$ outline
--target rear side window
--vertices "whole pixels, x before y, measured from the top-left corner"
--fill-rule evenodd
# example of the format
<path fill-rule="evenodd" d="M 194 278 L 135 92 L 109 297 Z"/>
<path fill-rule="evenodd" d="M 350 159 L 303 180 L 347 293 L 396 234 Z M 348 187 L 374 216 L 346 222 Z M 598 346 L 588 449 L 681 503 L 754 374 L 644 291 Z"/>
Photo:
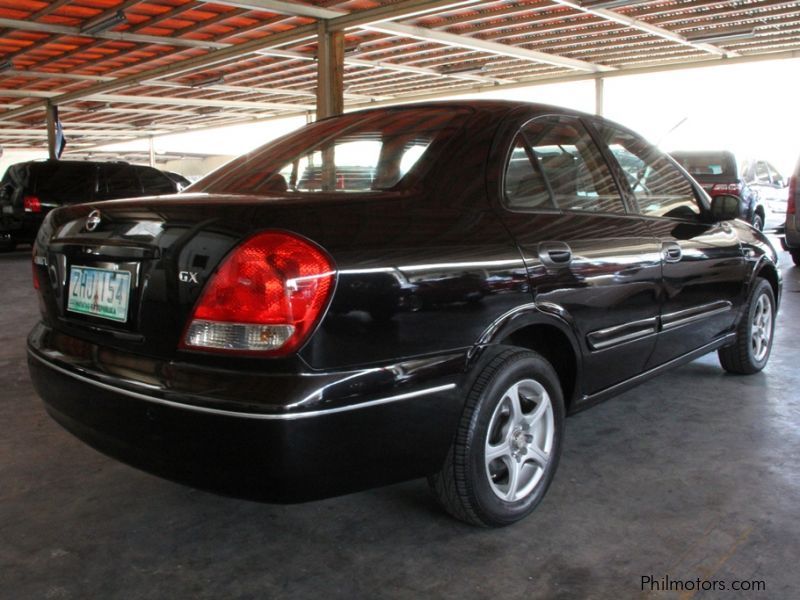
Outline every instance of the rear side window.
<path fill-rule="evenodd" d="M 597 146 L 579 119 L 565 116 L 538 117 L 525 125 L 516 140 L 506 169 L 505 184 L 506 201 L 510 208 L 534 209 L 541 208 L 557 208 L 561 210 L 613 213 L 625 213 L 623 201 L 610 170 Z"/>
<path fill-rule="evenodd" d="M 134 197 L 142 195 L 142 191 L 134 169 L 130 165 L 124 164 L 115 164 L 111 163 L 102 166 L 101 171 L 100 187 L 98 197 L 104 199 L 114 199 L 119 198 Z"/>
<path fill-rule="evenodd" d="M 626 131 L 604 124 L 597 124 L 598 128 L 625 174 L 631 189 L 635 196 L 642 214 L 657 217 L 691 218 L 701 213 L 691 185 L 687 178 L 659 151 L 640 138 Z"/>
<path fill-rule="evenodd" d="M 135 167 L 145 195 L 150 195 L 171 194 L 176 192 L 177 188 L 176 184 L 166 175 L 154 168 L 150 167 Z"/>
<path fill-rule="evenodd" d="M 504 180 L 506 201 L 509 207 L 517 209 L 556 209 L 549 189 L 536 161 L 520 134 L 514 143 L 507 167 Z"/>

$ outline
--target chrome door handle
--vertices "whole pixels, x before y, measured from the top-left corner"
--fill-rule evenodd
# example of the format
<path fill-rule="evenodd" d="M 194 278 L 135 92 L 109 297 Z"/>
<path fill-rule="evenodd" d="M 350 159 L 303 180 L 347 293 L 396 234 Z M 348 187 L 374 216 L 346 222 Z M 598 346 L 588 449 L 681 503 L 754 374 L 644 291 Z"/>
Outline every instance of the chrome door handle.
<path fill-rule="evenodd" d="M 561 242 L 541 242 L 538 246 L 538 253 L 540 261 L 547 267 L 554 268 L 569 266 L 572 260 L 572 251 L 568 244 Z"/>
<path fill-rule="evenodd" d="M 665 262 L 676 263 L 680 261 L 682 257 L 682 248 L 677 242 L 664 242 L 662 245 L 662 255 Z"/>

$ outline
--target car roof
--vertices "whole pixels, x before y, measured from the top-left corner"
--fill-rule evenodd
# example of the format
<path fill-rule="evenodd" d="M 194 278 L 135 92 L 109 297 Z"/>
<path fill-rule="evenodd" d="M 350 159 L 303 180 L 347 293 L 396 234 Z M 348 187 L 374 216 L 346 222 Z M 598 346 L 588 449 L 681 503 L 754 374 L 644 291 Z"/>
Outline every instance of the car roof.
<path fill-rule="evenodd" d="M 385 111 L 385 112 L 403 110 L 417 110 L 422 108 L 439 109 L 470 109 L 477 112 L 492 113 L 498 117 L 515 110 L 526 110 L 531 112 L 567 114 L 584 117 L 597 118 L 603 119 L 595 115 L 556 105 L 517 100 L 477 99 L 462 100 L 431 101 L 367 108 L 346 114 L 364 114 Z M 333 119 L 340 115 L 335 115 L 327 119 Z"/>

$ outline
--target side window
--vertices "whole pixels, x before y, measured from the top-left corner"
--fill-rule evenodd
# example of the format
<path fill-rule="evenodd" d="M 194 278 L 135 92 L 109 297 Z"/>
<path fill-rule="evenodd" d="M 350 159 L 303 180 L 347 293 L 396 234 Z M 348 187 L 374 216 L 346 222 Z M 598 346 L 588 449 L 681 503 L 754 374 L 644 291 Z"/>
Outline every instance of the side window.
<path fill-rule="evenodd" d="M 767 163 L 767 165 L 772 183 L 776 187 L 783 187 L 784 185 L 783 178 L 771 164 Z"/>
<path fill-rule="evenodd" d="M 565 116 L 554 116 L 534 119 L 523 127 L 522 135 L 527 146 L 529 158 L 534 166 L 542 176 L 553 203 L 562 210 L 615 213 L 626 213 L 624 203 L 610 170 L 599 149 L 579 119 Z"/>
<path fill-rule="evenodd" d="M 177 186 L 171 179 L 156 169 L 151 167 L 137 167 L 136 169 L 143 189 L 143 193 L 147 195 L 171 194 L 176 192 Z"/>
<path fill-rule="evenodd" d="M 626 176 L 629 185 L 637 200 L 641 213 L 647 216 L 681 218 L 691 219 L 700 214 L 700 209 L 691 184 L 679 169 L 667 159 L 665 155 L 641 139 L 628 132 L 603 124 L 597 126 Z"/>
<path fill-rule="evenodd" d="M 743 164 L 741 168 L 742 179 L 747 183 L 751 183 L 754 178 L 754 165 L 748 162 Z"/>
<path fill-rule="evenodd" d="M 545 180 L 533 158 L 522 137 L 518 135 L 514 144 L 506 169 L 504 183 L 506 200 L 509 208 L 540 209 L 555 209 L 554 205 Z"/>
<path fill-rule="evenodd" d="M 101 175 L 100 188 L 98 196 L 104 199 L 112 199 L 141 196 L 142 194 L 140 185 L 133 168 L 126 164 L 115 164 L 111 163 L 103 166 L 101 169 Z"/>
<path fill-rule="evenodd" d="M 770 179 L 768 170 L 766 164 L 762 161 L 756 162 L 755 178 L 757 183 L 762 184 L 770 184 Z"/>

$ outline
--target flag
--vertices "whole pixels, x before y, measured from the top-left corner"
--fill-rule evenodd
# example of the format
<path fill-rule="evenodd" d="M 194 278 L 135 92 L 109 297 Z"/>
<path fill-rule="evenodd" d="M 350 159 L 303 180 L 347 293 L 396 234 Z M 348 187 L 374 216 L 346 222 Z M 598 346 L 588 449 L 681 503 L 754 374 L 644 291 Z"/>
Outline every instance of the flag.
<path fill-rule="evenodd" d="M 57 108 L 56 111 L 56 121 L 55 126 L 56 124 L 55 148 L 56 158 L 60 158 L 63 152 L 67 142 L 66 138 L 64 134 L 63 127 L 61 122 L 57 115 Z"/>

